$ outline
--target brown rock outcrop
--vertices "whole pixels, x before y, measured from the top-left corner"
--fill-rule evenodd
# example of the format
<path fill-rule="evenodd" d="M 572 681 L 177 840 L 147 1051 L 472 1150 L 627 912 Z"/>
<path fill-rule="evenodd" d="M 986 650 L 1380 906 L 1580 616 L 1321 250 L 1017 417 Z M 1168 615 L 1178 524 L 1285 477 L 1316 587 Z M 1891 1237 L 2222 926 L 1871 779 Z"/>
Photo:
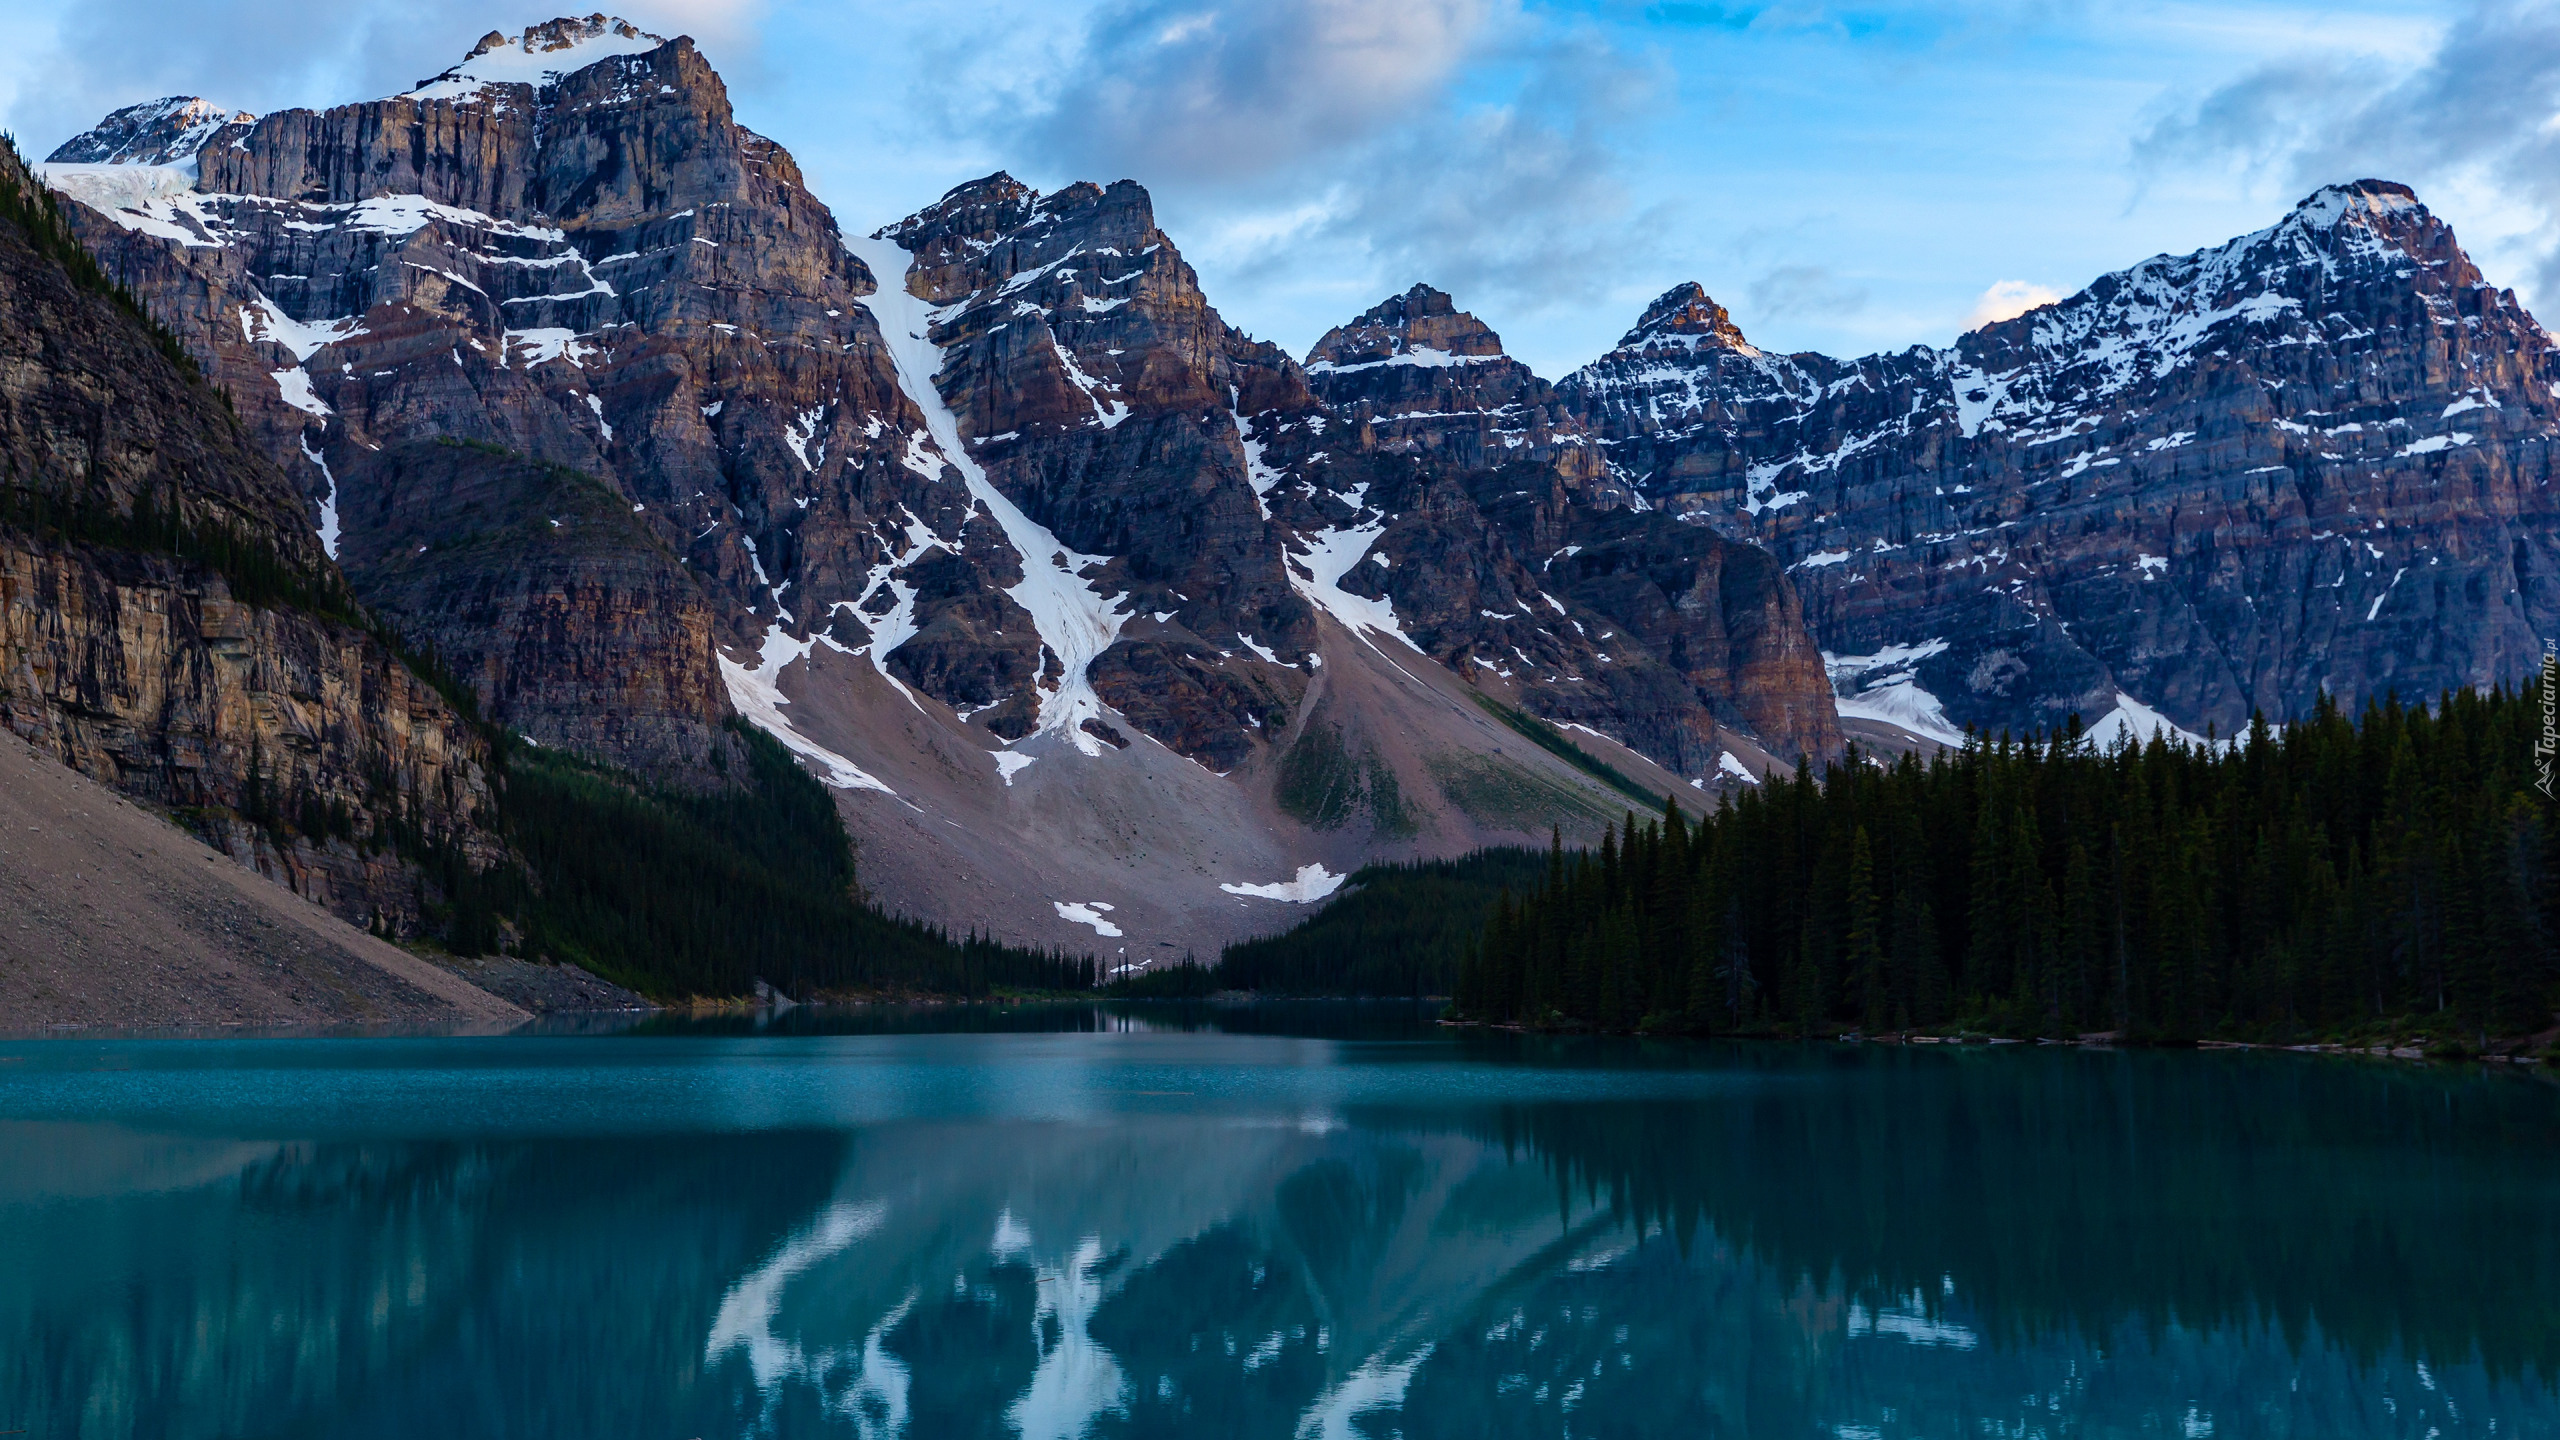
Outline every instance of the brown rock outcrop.
<path fill-rule="evenodd" d="M 729 735 L 713 638 L 718 622 L 713 602 L 675 553 L 603 482 L 556 465 L 454 441 L 411 441 L 362 455 L 347 476 L 342 562 L 357 597 L 473 687 L 488 718 L 546 745 L 600 753 L 639 771 L 702 785 L 746 765 Z"/>
<path fill-rule="evenodd" d="M 221 135 L 202 159 L 199 186 L 127 209 L 113 183 L 73 174 L 56 181 L 98 202 L 81 213 L 84 237 L 227 388 L 271 456 L 299 475 L 322 528 L 385 512 L 362 488 L 385 472 L 367 457 L 405 440 L 447 437 L 481 442 L 598 477 L 708 589 L 718 640 L 745 642 L 768 623 L 827 629 L 857 647 L 893 595 L 884 578 L 923 533 L 964 550 L 970 503 L 960 480 L 914 442 L 921 419 L 900 393 L 861 298 L 874 285 L 784 151 L 735 123 L 723 85 L 688 40 L 659 41 L 617 21 L 558 21 L 490 46 L 411 94 L 320 111 L 283 111 Z M 729 705 L 716 669 L 689 662 L 632 683 L 663 698 L 642 708 L 692 727 L 687 738 L 635 739 L 623 693 L 563 674 L 545 713 L 564 741 L 665 780 L 700 783 L 698 720 Z M 562 645 L 584 668 L 656 669 L 673 653 L 648 627 L 623 625 Z M 404 614 L 471 612 L 485 593 L 435 602 L 411 585 Z M 585 589 L 598 595 L 623 583 L 600 572 Z M 571 711 L 599 705 L 586 726 Z"/>
<path fill-rule="evenodd" d="M 69 243 L 0 218 L 0 645 L 0 723 L 98 780 L 194 817 L 208 837 L 349 918 L 416 925 L 420 881 L 394 853 L 394 835 L 458 846 L 477 861 L 495 854 L 477 819 L 488 798 L 478 737 L 370 631 L 306 522 L 293 487 L 244 440 L 212 390 L 179 374 L 142 324 L 96 288 L 83 289 L 41 245 Z M 0 184 L 32 194 L 32 179 L 0 156 Z"/>

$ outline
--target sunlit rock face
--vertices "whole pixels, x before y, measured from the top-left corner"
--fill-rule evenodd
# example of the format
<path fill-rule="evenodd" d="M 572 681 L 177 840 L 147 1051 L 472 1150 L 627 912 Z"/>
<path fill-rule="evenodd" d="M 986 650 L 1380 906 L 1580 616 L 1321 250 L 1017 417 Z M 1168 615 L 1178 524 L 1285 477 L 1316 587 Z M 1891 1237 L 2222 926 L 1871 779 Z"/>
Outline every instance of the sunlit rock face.
<path fill-rule="evenodd" d="M 1786 564 L 1843 691 L 1845 711 L 1949 732 L 1966 723 L 2015 729 L 2156 712 L 2186 730 L 2234 732 L 2255 708 L 2279 719 L 2306 712 L 2322 690 L 2351 702 L 2522 680 L 2560 619 L 2550 441 L 2556 425 L 2550 339 L 2511 293 L 2487 283 L 2446 226 L 2400 184 L 2366 181 L 2319 190 L 2268 230 L 2103 277 L 2073 297 L 1963 335 L 1954 346 L 1847 361 L 1761 353 L 1693 285 L 1664 296 L 1612 354 L 1558 383 L 1601 434 L 1614 466 L 1652 500 L 1769 547 Z"/>
<path fill-rule="evenodd" d="M 214 391 L 184 375 L 128 310 L 73 278 L 14 224 L 0 223 L 0 724 L 118 791 L 192 815 L 207 838 L 347 918 L 411 928 L 420 914 L 418 877 L 389 846 L 396 825 L 484 862 L 497 851 L 477 818 L 489 801 L 485 742 L 357 616 L 292 483 L 239 432 Z M 0 182 L 24 191 L 31 179 L 0 155 Z M 304 833 L 290 837 L 270 822 L 281 815 Z"/>

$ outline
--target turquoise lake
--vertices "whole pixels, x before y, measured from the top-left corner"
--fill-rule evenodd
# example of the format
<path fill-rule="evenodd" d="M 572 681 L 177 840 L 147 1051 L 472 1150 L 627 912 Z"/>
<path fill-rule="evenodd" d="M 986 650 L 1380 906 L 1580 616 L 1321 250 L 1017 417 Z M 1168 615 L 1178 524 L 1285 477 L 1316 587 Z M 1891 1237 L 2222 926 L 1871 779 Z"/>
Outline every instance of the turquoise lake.
<path fill-rule="evenodd" d="M 1443 1031 L 1402 1007 L 835 1012 L 507 1037 L 0 1040 L 0 1430 L 33 1436 L 274 1437 L 1399 1437 L 2560 1436 L 2560 1087 L 2535 1071 L 2256 1053 L 1555 1040 Z"/>

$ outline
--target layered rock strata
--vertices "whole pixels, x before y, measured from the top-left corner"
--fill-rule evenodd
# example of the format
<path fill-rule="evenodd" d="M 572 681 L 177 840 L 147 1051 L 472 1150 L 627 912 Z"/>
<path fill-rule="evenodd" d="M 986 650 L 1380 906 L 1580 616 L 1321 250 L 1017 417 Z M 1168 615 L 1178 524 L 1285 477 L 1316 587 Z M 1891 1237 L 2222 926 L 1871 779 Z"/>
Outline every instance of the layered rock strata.
<path fill-rule="evenodd" d="M 1558 383 L 1602 437 L 1615 468 L 1656 503 L 1771 549 L 1789 567 L 1842 691 L 1842 710 L 1952 737 L 1961 726 L 2044 729 L 2076 714 L 2109 730 L 2238 731 L 2252 713 L 2303 715 L 2323 690 L 2347 702 L 2527 680 L 2560 622 L 2560 505 L 2551 482 L 2555 407 L 2551 339 L 2509 292 L 2487 282 L 2445 225 L 2400 184 L 2367 181 L 2319 190 L 2268 230 L 2103 277 L 2073 297 L 1962 336 L 1953 347 L 1850 360 L 1759 352 L 1694 285 L 1666 294 L 1610 355 Z"/>
<path fill-rule="evenodd" d="M 679 784 L 708 785 L 746 769 L 727 722 L 713 636 L 720 620 L 714 602 L 669 546 L 611 489 L 589 475 L 490 448 L 451 440 L 403 442 L 360 456 L 348 479 L 340 558 L 357 597 L 473 687 L 488 718 L 545 745 L 606 753 Z"/>
<path fill-rule="evenodd" d="M 0 697 L 0 723 L 96 780 L 188 816 L 233 853 L 352 919 L 412 929 L 424 891 L 396 853 L 394 838 L 453 846 L 482 863 L 496 853 L 478 820 L 488 798 L 479 738 L 361 622 L 291 483 L 246 441 L 212 389 L 179 373 L 141 322 L 95 286 L 82 287 L 49 252 L 42 219 L 0 221 Z M 0 156 L 0 187 L 28 197 L 34 181 Z"/>
<path fill-rule="evenodd" d="M 912 443 L 922 424 L 900 395 L 861 297 L 873 283 L 781 148 L 734 123 L 723 85 L 693 47 L 594 16 L 488 40 L 462 65 L 402 96 L 319 111 L 283 111 L 216 132 L 189 172 L 129 166 L 51 165 L 47 176 L 86 206 L 83 231 L 106 268 L 140 293 L 229 391 L 267 452 L 299 476 L 325 534 L 387 502 L 356 491 L 383 470 L 365 461 L 377 448 L 441 436 L 487 444 L 599 478 L 715 594 L 722 638 L 748 641 L 772 619 L 845 605 L 848 636 L 865 629 L 849 612 L 883 561 L 912 547 L 912 525 L 956 538 L 966 522 L 967 492 Z M 593 753 L 662 777 L 701 745 L 646 740 L 594 689 L 593 726 L 557 716 Z M 661 638 L 625 627 L 560 642 L 564 677 L 627 645 L 615 663 L 635 671 L 658 663 Z M 729 698 L 700 663 L 665 673 L 667 724 L 722 712 Z M 592 563 L 611 573 L 622 552 L 611 546 Z"/>
<path fill-rule="evenodd" d="M 1306 372 L 1327 413 L 1283 429 L 1278 459 L 1326 476 L 1381 517 L 1368 564 L 1352 564 L 1336 585 L 1387 604 L 1419 647 L 1540 716 L 1609 736 L 1693 778 L 1729 780 L 1727 728 L 1785 759 L 1833 757 L 1841 744 L 1820 662 L 1792 587 L 1763 552 L 1655 511 L 1607 467 L 1597 438 L 1553 389 L 1503 352 L 1498 335 L 1439 291 L 1419 285 L 1326 334 L 1311 352 Z"/>

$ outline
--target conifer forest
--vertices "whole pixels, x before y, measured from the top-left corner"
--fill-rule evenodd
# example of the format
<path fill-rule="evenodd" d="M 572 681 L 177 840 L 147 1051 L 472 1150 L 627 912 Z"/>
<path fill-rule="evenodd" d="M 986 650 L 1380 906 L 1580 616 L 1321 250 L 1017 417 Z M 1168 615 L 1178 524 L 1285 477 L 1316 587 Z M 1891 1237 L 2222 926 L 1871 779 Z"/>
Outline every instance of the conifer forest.
<path fill-rule="evenodd" d="M 2536 1034 L 2553 1026 L 2559 858 L 2550 803 L 2534 789 L 2541 710 L 2529 694 L 2449 693 L 2434 710 L 2384 702 L 2352 718 L 2324 700 L 2307 720 L 2278 730 L 2261 719 L 2233 743 L 2095 747 L 2073 725 L 2047 737 L 1980 739 L 1927 763 L 1852 755 L 1823 775 L 1772 781 L 1700 820 L 1669 806 L 1658 819 L 1616 827 L 1596 854 L 1550 853 L 1545 876 L 1528 895 L 1504 897 L 1459 971 L 1456 1014 L 1483 1023 L 1684 1033 L 1905 1033 L 1968 1027 L 2017 1036 L 2291 1041 L 2401 1023 L 2449 1038 Z"/>

